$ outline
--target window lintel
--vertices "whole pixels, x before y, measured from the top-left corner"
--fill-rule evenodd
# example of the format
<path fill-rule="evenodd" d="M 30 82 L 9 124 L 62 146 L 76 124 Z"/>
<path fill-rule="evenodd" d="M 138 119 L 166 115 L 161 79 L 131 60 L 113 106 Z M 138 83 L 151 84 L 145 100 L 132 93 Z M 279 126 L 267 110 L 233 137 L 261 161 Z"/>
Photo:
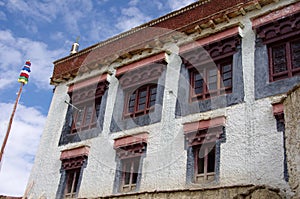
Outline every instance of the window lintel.
<path fill-rule="evenodd" d="M 187 135 L 190 133 L 197 131 L 204 130 L 220 126 L 224 126 L 225 124 L 226 119 L 225 116 L 219 116 L 214 118 L 203 120 L 198 121 L 189 123 L 185 123 L 183 127 L 184 131 L 184 134 Z"/>

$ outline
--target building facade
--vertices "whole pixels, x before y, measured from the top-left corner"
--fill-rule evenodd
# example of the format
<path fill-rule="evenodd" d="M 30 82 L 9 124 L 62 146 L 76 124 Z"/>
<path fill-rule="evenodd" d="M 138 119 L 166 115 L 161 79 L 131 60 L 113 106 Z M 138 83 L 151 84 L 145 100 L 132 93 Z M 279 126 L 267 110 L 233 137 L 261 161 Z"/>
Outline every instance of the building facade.
<path fill-rule="evenodd" d="M 55 88 L 47 120 L 28 183 L 33 185 L 27 197 L 36 198 L 234 198 L 290 198 L 299 196 L 297 184 L 300 180 L 295 176 L 298 155 L 293 155 L 300 148 L 293 144 L 293 136 L 298 127 L 289 128 L 288 134 L 285 133 L 287 115 L 293 115 L 288 110 L 290 103 L 283 101 L 289 91 L 300 83 L 300 2 L 293 0 L 202 0 L 87 48 L 55 61 L 51 83 Z"/>

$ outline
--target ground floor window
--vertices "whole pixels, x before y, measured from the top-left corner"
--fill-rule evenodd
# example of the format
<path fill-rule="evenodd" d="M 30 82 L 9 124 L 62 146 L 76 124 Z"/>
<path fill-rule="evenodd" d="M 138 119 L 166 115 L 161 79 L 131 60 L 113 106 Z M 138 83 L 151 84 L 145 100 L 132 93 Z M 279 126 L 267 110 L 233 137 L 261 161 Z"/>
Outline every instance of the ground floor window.
<path fill-rule="evenodd" d="M 126 192 L 135 190 L 136 188 L 137 181 L 138 177 L 139 169 L 140 157 L 136 157 L 138 158 L 131 158 L 122 160 L 122 174 L 120 191 L 122 192 Z"/>
<path fill-rule="evenodd" d="M 198 145 L 193 147 L 194 163 L 194 182 L 197 183 L 202 183 L 212 181 L 214 180 L 215 172 L 216 150 L 215 143 L 209 143 L 211 144 Z"/>

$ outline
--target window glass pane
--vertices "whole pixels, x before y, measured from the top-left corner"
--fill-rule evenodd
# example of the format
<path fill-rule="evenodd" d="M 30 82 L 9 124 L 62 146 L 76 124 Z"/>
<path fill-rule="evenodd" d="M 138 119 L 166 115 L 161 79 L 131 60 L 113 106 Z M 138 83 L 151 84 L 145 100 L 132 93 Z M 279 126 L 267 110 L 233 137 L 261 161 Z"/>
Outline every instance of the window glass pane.
<path fill-rule="evenodd" d="M 211 146 L 208 150 L 210 150 L 208 153 L 208 159 L 207 172 L 214 172 L 215 170 L 215 148 L 214 146 L 211 150 Z"/>
<path fill-rule="evenodd" d="M 75 173 L 73 172 L 68 172 L 67 175 L 67 182 L 66 189 L 66 193 L 71 193 L 72 191 L 72 187 L 74 176 Z"/>
<path fill-rule="evenodd" d="M 86 112 L 84 124 L 86 126 L 90 124 L 92 118 L 93 110 L 93 106 L 91 105 L 87 105 L 86 110 Z"/>
<path fill-rule="evenodd" d="M 146 107 L 146 105 L 144 104 L 139 104 L 138 109 L 139 110 L 144 110 Z"/>
<path fill-rule="evenodd" d="M 129 101 L 128 112 L 132 113 L 133 111 L 134 113 L 135 99 L 136 95 L 134 92 L 130 97 Z"/>
<path fill-rule="evenodd" d="M 123 169 L 124 184 L 126 185 L 130 183 L 130 179 L 131 167 L 131 162 L 124 162 L 124 168 L 123 166 L 124 171 Z"/>
<path fill-rule="evenodd" d="M 223 81 L 223 86 L 226 87 L 231 87 L 232 86 L 232 82 L 231 79 L 228 79 Z"/>
<path fill-rule="evenodd" d="M 222 78 L 224 80 L 231 79 L 232 77 L 231 71 L 229 72 L 223 73 Z"/>
<path fill-rule="evenodd" d="M 195 89 L 195 94 L 202 94 L 203 92 L 203 88 L 201 87 Z"/>
<path fill-rule="evenodd" d="M 134 163 L 133 173 L 132 178 L 132 184 L 136 184 L 138 175 L 139 163 L 139 159 L 135 159 L 133 163 Z"/>
<path fill-rule="evenodd" d="M 83 118 L 85 110 L 84 111 L 84 107 L 80 107 L 78 108 L 82 111 L 78 111 L 77 117 L 76 120 L 76 128 L 80 128 L 82 123 Z"/>
<path fill-rule="evenodd" d="M 202 75 L 197 72 L 196 71 L 194 77 L 195 81 L 202 80 Z"/>
<path fill-rule="evenodd" d="M 139 88 L 135 91 L 135 96 L 131 95 L 130 100 L 129 98 L 128 112 L 133 113 L 135 114 L 133 115 L 134 117 L 142 114 L 146 114 L 146 112 L 139 112 L 144 110 L 145 110 L 150 107 L 154 105 L 155 105 L 157 89 L 157 85 L 150 84 Z M 139 113 L 137 114 L 139 115 L 135 115 L 138 111 Z"/>
<path fill-rule="evenodd" d="M 140 92 L 139 95 L 140 99 L 142 97 L 145 97 L 147 93 L 147 90 L 144 90 Z"/>
<path fill-rule="evenodd" d="M 194 77 L 194 90 L 195 94 L 201 94 L 203 91 L 203 87 L 204 81 L 202 77 L 202 74 L 200 74 L 197 72 L 195 72 Z"/>
<path fill-rule="evenodd" d="M 153 93 L 150 97 L 150 103 L 149 107 L 151 107 L 151 106 L 155 105 L 156 97 L 155 93 L 154 95 Z"/>
<path fill-rule="evenodd" d="M 292 68 L 299 68 L 300 66 L 300 40 L 292 42 L 291 41 L 292 61 Z"/>
<path fill-rule="evenodd" d="M 157 92 L 157 87 L 152 87 L 150 93 L 152 94 L 156 94 Z"/>
<path fill-rule="evenodd" d="M 287 69 L 286 52 L 285 48 L 285 44 L 284 44 L 272 48 L 272 52 L 273 66 L 273 72 L 274 74 L 286 71 Z"/>
<path fill-rule="evenodd" d="M 204 172 L 204 156 L 205 148 L 203 147 L 198 148 L 200 149 L 196 149 L 198 150 L 197 155 L 195 158 L 197 159 L 197 173 L 199 174 L 203 174 Z"/>
<path fill-rule="evenodd" d="M 226 64 L 228 65 L 223 66 L 223 73 L 225 73 L 231 71 L 231 64 Z"/>
<path fill-rule="evenodd" d="M 216 90 L 217 88 L 217 69 L 211 69 L 209 70 L 208 71 L 208 89 L 212 90 Z"/>
<path fill-rule="evenodd" d="M 139 99 L 139 104 L 145 104 L 146 100 L 146 97 L 143 97 Z"/>
<path fill-rule="evenodd" d="M 66 191 L 67 194 L 74 193 L 78 192 L 77 191 L 77 187 L 79 179 L 80 169 L 73 169 L 75 170 L 71 169 L 73 170 L 68 170 L 66 173 L 67 178 Z"/>

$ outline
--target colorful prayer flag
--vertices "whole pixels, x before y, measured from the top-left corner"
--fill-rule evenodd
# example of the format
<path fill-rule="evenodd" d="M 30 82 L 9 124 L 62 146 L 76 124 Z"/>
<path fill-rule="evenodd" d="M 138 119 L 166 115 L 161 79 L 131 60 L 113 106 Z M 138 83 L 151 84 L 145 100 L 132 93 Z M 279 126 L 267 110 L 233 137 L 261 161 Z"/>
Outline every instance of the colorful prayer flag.
<path fill-rule="evenodd" d="M 18 79 L 18 82 L 25 84 L 29 83 L 28 82 L 29 75 L 31 71 L 30 69 L 31 63 L 29 60 L 27 60 L 20 73 L 20 75 Z"/>

